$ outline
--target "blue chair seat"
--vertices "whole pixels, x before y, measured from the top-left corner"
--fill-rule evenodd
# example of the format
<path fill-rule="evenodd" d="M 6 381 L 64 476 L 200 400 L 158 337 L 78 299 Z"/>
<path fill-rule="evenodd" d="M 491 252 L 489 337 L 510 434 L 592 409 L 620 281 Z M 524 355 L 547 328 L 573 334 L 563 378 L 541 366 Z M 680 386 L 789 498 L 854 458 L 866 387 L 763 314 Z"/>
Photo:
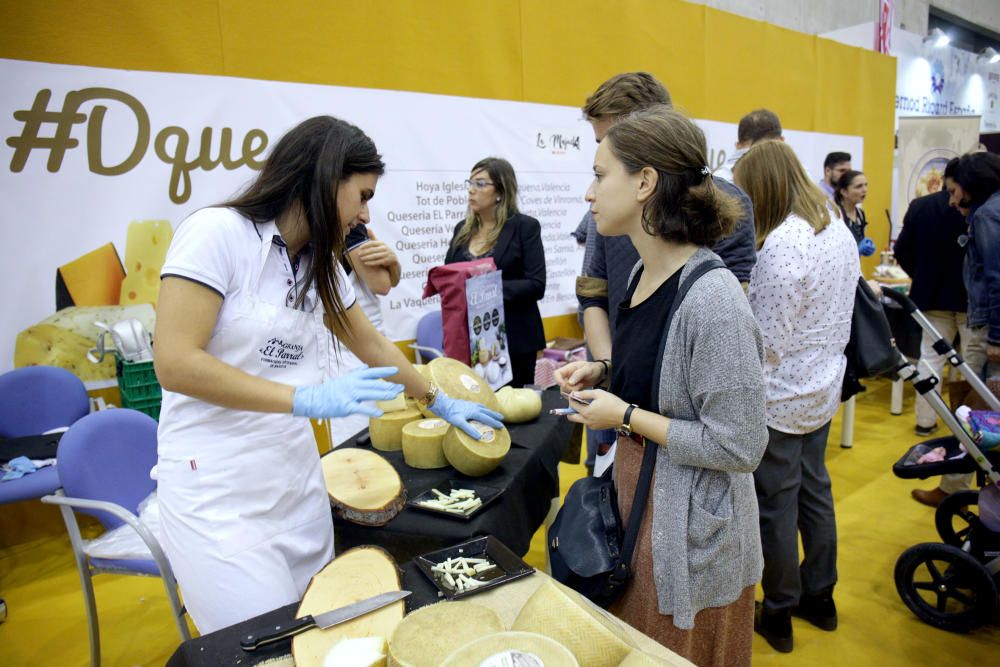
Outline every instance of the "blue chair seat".
<path fill-rule="evenodd" d="M 90 562 L 95 567 L 107 571 L 119 571 L 123 574 L 134 574 L 138 572 L 152 576 L 160 576 L 160 571 L 154 560 L 138 560 L 116 559 L 90 558 Z"/>
<path fill-rule="evenodd" d="M 0 482 L 0 504 L 10 503 L 39 498 L 53 493 L 61 486 L 56 466 L 48 466 L 36 472 L 29 474 L 17 479 Z"/>

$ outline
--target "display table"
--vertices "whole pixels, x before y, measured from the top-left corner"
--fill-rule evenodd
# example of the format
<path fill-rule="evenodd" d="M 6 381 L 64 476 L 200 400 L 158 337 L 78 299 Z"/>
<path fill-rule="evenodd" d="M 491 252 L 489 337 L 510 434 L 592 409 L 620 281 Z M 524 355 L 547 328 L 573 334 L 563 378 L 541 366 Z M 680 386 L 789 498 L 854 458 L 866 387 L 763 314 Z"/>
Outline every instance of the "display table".
<path fill-rule="evenodd" d="M 291 654 L 291 640 L 287 639 L 251 653 L 245 652 L 239 647 L 239 641 L 252 632 L 292 621 L 299 604 L 295 603 L 221 630 L 183 643 L 167 662 L 168 667 L 233 666 L 243 667 L 264 664 L 286 667 L 294 665 Z M 467 599 L 493 609 L 509 628 L 529 597 L 548 577 L 545 573 L 537 572 L 530 576 Z M 438 600 L 435 588 L 411 562 L 403 567 L 402 586 L 413 593 L 406 601 L 407 613 Z M 692 664 L 623 622 L 611 617 L 625 632 L 636 647 L 662 660 L 664 665 L 688 666 Z"/>
<path fill-rule="evenodd" d="M 560 496 L 558 466 L 561 455 L 577 432 L 575 423 L 547 413 L 552 408 L 565 406 L 565 401 L 555 389 L 542 392 L 543 411 L 539 418 L 529 423 L 509 426 L 513 446 L 500 467 L 488 475 L 475 478 L 465 477 L 452 468 L 421 470 L 405 465 L 401 452 L 378 452 L 394 466 L 406 487 L 408 498 L 412 498 L 449 480 L 470 480 L 504 490 L 499 498 L 469 520 L 446 517 L 407 507 L 385 526 L 377 528 L 360 526 L 338 519 L 334 522 L 337 554 L 360 545 L 375 545 L 383 547 L 399 562 L 406 562 L 418 555 L 450 546 L 476 536 L 493 535 L 519 555 L 527 554 L 532 537 L 549 512 L 552 498 Z"/>

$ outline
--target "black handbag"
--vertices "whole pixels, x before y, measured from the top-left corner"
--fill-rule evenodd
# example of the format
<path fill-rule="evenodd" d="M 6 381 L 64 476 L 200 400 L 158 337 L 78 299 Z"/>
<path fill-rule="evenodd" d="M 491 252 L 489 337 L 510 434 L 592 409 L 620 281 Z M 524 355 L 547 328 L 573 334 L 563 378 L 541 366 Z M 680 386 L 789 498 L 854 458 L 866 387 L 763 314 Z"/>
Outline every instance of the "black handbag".
<path fill-rule="evenodd" d="M 623 532 L 611 467 L 600 477 L 586 477 L 575 482 L 568 491 L 563 504 L 548 531 L 548 550 L 552 577 L 580 593 L 601 607 L 607 608 L 622 594 L 631 575 L 631 563 L 648 499 L 659 445 L 644 442 L 644 454 L 627 527 Z M 680 286 L 666 319 L 655 368 L 661 367 L 664 345 L 674 314 L 691 286 L 707 271 L 726 267 L 721 261 L 710 261 L 696 267 Z M 652 387 L 651 405 L 657 403 L 658 385 Z"/>
<path fill-rule="evenodd" d="M 892 377 L 899 366 L 901 359 L 880 299 L 872 290 L 862 276 L 856 288 L 849 341 L 845 349 L 847 364 L 842 387 L 842 402 L 865 389 L 858 380 L 882 376 Z"/>

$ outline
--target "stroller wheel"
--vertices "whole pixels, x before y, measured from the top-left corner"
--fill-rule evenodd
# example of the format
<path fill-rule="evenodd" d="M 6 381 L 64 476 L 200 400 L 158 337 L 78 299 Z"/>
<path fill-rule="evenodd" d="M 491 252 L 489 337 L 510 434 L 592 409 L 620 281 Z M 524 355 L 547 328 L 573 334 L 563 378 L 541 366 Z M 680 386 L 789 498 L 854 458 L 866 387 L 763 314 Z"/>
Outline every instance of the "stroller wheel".
<path fill-rule="evenodd" d="M 937 628 L 954 632 L 967 632 L 988 622 L 997 604 L 997 588 L 988 570 L 977 560 L 957 547 L 933 543 L 924 543 L 908 548 L 898 559 L 895 568 L 895 581 L 898 594 L 910 610 L 923 621 Z"/>
<path fill-rule="evenodd" d="M 935 524 L 939 535 L 945 544 L 960 547 L 968 540 L 972 531 L 973 523 L 978 521 L 978 502 L 979 492 L 975 490 L 964 490 L 952 494 L 946 497 L 937 508 L 935 515 Z"/>

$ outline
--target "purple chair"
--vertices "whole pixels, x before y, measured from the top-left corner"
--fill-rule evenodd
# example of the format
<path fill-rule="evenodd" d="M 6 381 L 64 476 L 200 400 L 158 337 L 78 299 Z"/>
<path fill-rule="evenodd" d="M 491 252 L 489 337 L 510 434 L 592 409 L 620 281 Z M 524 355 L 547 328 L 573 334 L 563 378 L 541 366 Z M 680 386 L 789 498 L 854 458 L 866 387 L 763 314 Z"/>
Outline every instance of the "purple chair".
<path fill-rule="evenodd" d="M 428 313 L 421 317 L 418 323 L 415 343 L 409 345 L 414 350 L 417 363 L 426 363 L 435 358 L 445 356 L 443 352 L 443 334 L 442 315 L 440 310 Z"/>
<path fill-rule="evenodd" d="M 55 494 L 43 497 L 41 502 L 58 505 L 67 528 L 80 577 L 87 608 L 92 667 L 100 666 L 100 639 L 92 576 L 101 573 L 129 574 L 162 577 L 182 642 L 190 639 L 183 608 L 178 598 L 176 581 L 167 559 L 154 535 L 138 518 L 138 506 L 157 486 L 148 473 L 157 461 L 157 421 L 139 412 L 123 408 L 96 412 L 76 422 L 60 440 L 57 457 L 63 488 Z M 114 560 L 88 556 L 74 511 L 94 516 L 108 530 L 127 524 L 138 533 L 150 553 L 149 558 L 137 560 Z"/>
<path fill-rule="evenodd" d="M 47 366 L 31 366 L 0 374 L 0 438 L 14 438 L 41 434 L 54 429 L 71 425 L 90 411 L 89 397 L 82 381 L 66 369 Z M 38 498 L 55 492 L 60 485 L 56 467 L 50 466 L 18 479 L 0 482 L 0 504 Z"/>

